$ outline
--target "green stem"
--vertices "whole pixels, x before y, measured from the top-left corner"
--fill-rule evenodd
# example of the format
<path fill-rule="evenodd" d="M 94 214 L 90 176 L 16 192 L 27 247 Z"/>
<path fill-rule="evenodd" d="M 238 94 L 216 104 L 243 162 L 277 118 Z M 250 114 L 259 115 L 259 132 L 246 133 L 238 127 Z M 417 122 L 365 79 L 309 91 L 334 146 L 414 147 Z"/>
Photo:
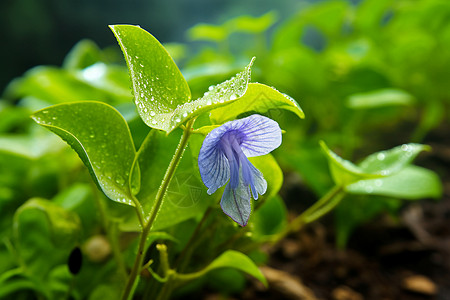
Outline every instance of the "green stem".
<path fill-rule="evenodd" d="M 323 216 L 334 208 L 342 199 L 345 195 L 345 192 L 342 186 L 335 186 L 320 199 L 309 208 L 296 218 L 287 226 L 285 230 L 275 237 L 272 242 L 275 244 L 280 241 L 290 233 L 297 231 L 301 229 L 303 225 L 310 223 L 318 219 Z"/>
<path fill-rule="evenodd" d="M 167 169 L 161 184 L 159 188 L 148 220 L 143 228 L 140 238 L 137 255 L 122 296 L 122 300 L 127 300 L 132 298 L 137 283 L 137 279 L 142 267 L 146 242 L 148 235 L 159 210 L 162 204 L 164 196 L 179 163 L 187 146 L 188 141 L 191 134 L 191 131 L 194 120 L 190 120 L 187 124 L 173 157 Z"/>

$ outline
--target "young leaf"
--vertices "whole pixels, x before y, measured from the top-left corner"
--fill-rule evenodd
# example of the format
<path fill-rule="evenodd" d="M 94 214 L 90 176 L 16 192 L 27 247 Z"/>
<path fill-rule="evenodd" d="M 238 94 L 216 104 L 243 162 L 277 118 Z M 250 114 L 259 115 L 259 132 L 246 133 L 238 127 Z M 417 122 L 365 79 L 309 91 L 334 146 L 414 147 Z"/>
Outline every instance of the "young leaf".
<path fill-rule="evenodd" d="M 371 194 L 399 198 L 401 199 L 414 200 L 426 198 L 437 198 L 441 196 L 442 192 L 442 186 L 439 178 L 434 172 L 427 169 L 412 165 L 406 167 L 394 175 L 377 179 L 362 180 L 347 186 L 345 191 L 355 194 Z"/>
<path fill-rule="evenodd" d="M 366 172 L 360 167 L 355 165 L 351 162 L 343 159 L 336 154 L 328 148 L 324 141 L 320 141 L 320 144 L 327 157 L 329 164 L 329 166 L 333 179 L 337 185 L 345 186 L 349 184 L 353 183 L 359 180 L 363 179 L 376 178 L 381 177 L 384 175 L 376 174 L 370 174 Z"/>
<path fill-rule="evenodd" d="M 204 96 L 194 101 L 190 101 L 191 93 L 184 78 L 170 56 L 160 43 L 149 33 L 139 27 L 128 25 L 112 25 L 111 27 L 122 49 L 129 68 L 135 100 L 141 118 L 149 127 L 170 132 L 187 120 L 192 118 L 201 113 L 226 104 L 239 98 L 245 93 L 250 77 L 252 61 L 244 70 L 229 80 L 215 86 L 211 86 Z"/>
<path fill-rule="evenodd" d="M 174 110 L 179 106 L 189 101 L 191 97 L 191 93 L 188 85 L 181 73 L 169 54 L 156 38 L 146 31 L 137 26 L 127 25 L 111 25 L 110 27 L 117 39 L 126 59 L 132 83 L 134 98 L 139 114 L 144 122 L 150 127 L 168 131 L 170 127 L 170 117 Z"/>
<path fill-rule="evenodd" d="M 388 106 L 401 105 L 407 106 L 413 104 L 415 98 L 410 94 L 402 90 L 394 89 L 382 89 L 380 90 L 373 91 L 366 93 L 354 94 L 349 97 L 347 101 L 347 106 L 354 109 L 362 109 L 380 107 Z"/>
<path fill-rule="evenodd" d="M 227 250 L 218 257 L 210 264 L 205 268 L 197 273 L 189 274 L 177 274 L 182 278 L 184 277 L 193 279 L 202 276 L 208 272 L 215 269 L 228 267 L 236 269 L 246 273 L 256 278 L 266 286 L 268 285 L 266 279 L 262 273 L 255 264 L 249 257 L 242 253 L 234 250 Z"/>
<path fill-rule="evenodd" d="M 94 180 L 105 194 L 112 200 L 134 206 L 131 199 L 131 192 L 128 187 L 128 178 L 135 156 L 135 150 L 129 129 L 126 122 L 117 110 L 106 104 L 98 102 L 85 101 L 52 106 L 36 112 L 32 117 L 36 122 L 57 134 L 73 148 L 88 168 Z M 138 190 L 140 181 L 137 173 L 132 184 Z M 137 167 L 136 173 L 140 171 Z"/>
<path fill-rule="evenodd" d="M 389 150 L 377 152 L 367 157 L 360 163 L 358 165 L 364 173 L 379 174 L 385 176 L 393 174 L 399 171 L 412 162 L 417 156 L 421 152 L 426 150 L 429 151 L 431 147 L 425 145 L 410 143 L 411 144 L 406 144 L 393 148 Z"/>
<path fill-rule="evenodd" d="M 260 113 L 264 113 L 271 109 L 285 109 L 293 112 L 300 118 L 304 118 L 304 114 L 298 103 L 292 98 L 285 94 L 283 94 L 271 87 L 258 83 L 249 83 L 245 94 L 234 102 L 226 106 L 212 110 L 210 115 L 211 121 L 217 125 L 236 118 L 240 114 L 250 111 L 254 111 Z"/>

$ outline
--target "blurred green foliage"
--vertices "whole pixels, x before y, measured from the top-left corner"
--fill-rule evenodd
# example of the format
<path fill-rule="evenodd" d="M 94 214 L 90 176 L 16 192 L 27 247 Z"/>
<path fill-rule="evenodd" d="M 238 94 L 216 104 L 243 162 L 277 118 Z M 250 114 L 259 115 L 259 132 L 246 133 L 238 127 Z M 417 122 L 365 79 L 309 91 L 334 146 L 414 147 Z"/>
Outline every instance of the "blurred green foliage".
<path fill-rule="evenodd" d="M 267 104 L 266 114 L 279 122 L 286 131 L 281 149 L 273 153 L 284 171 L 298 173 L 308 188 L 319 196 L 324 194 L 342 174 L 330 176 L 327 157 L 348 166 L 337 154 L 323 155 L 318 141 L 324 140 L 343 157 L 356 162 L 365 155 L 412 141 L 421 142 L 428 133 L 448 120 L 450 48 L 450 2 L 446 0 L 413 1 L 409 0 L 365 0 L 356 6 L 344 1 L 325 1 L 307 7 L 286 20 L 279 20 L 275 11 L 257 17 L 241 16 L 219 25 L 200 24 L 188 30 L 189 44 L 169 44 L 167 49 L 181 64 L 181 70 L 189 85 L 194 99 L 203 95 L 210 85 L 220 82 L 239 72 L 254 55 L 253 79 L 275 87 L 299 101 L 307 117 L 300 125 L 292 112 L 276 109 L 274 104 Z M 83 40 L 74 47 L 60 67 L 38 66 L 10 83 L 3 94 L 0 106 L 0 298 L 28 299 L 34 297 L 59 298 L 70 293 L 75 299 L 116 297 L 124 271 L 132 262 L 137 224 L 132 208 L 107 200 L 96 188 L 82 162 L 70 148 L 56 137 L 33 123 L 29 117 L 32 112 L 52 105 L 75 101 L 93 100 L 105 102 L 121 113 L 130 129 L 134 145 L 143 152 L 140 161 L 142 180 L 158 185 L 175 148 L 180 134 L 177 130 L 166 138 L 164 133 L 155 131 L 146 139 L 149 129 L 139 117 L 134 105 L 127 69 L 118 49 L 100 49 L 93 41 Z M 221 251 L 232 248 L 256 257 L 261 257 L 256 248 L 284 229 L 287 213 L 284 202 L 277 194 L 282 182 L 281 171 L 272 156 L 273 165 L 251 161 L 263 171 L 271 189 L 263 202 L 259 202 L 246 232 L 239 230 L 214 210 L 201 229 L 202 236 L 192 247 L 198 250 L 182 254 L 191 260 L 179 266 L 181 270 L 195 271 L 211 262 Z M 405 164 L 395 175 L 384 178 L 359 177 L 347 185 L 348 196 L 336 207 L 337 245 L 344 246 L 354 228 L 383 212 L 395 213 L 402 205 L 401 200 L 440 196 L 439 181 L 431 171 Z M 158 218 L 155 230 L 164 231 L 148 241 L 164 240 L 174 248 L 172 256 L 180 255 L 204 212 L 217 197 L 206 197 L 198 175 L 186 174 L 183 170 L 195 167 L 195 158 L 203 138 L 194 135 L 176 176 L 181 181 L 188 182 L 204 201 L 200 203 L 183 202 L 185 216 L 177 219 L 170 208 L 171 200 Z M 201 284 L 242 288 L 242 275 L 212 272 L 210 276 L 193 281 L 192 289 Z M 74 277 L 67 268 L 67 259 L 74 246 L 81 246 L 85 259 L 80 273 Z M 413 189 L 418 178 L 432 178 L 427 188 Z M 142 186 L 139 194 L 148 200 L 154 198 L 154 191 Z M 147 296 L 157 284 L 138 287 Z M 234 117 L 218 112 L 214 116 L 221 120 Z M 169 191 L 180 194 L 180 186 L 173 186 Z M 104 120 L 88 120 L 106 123 L 110 118 L 105 111 Z M 122 262 L 116 254 L 125 251 L 125 258 Z M 98 237 L 106 238 L 106 245 L 99 242 Z M 354 166 L 363 169 L 365 160 Z M 104 256 L 94 257 L 99 248 Z M 360 173 L 375 173 L 375 168 Z M 150 247 L 150 256 L 157 251 Z"/>

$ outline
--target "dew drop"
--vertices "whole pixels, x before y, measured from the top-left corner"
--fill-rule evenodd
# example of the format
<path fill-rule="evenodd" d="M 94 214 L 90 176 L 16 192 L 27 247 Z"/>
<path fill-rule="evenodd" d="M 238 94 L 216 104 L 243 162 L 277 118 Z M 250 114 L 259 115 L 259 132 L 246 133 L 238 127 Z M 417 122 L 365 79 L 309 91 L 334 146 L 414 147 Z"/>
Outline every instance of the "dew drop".
<path fill-rule="evenodd" d="M 380 187 L 381 187 L 383 183 L 382 180 L 378 179 L 376 179 L 375 182 L 375 186 Z"/>
<path fill-rule="evenodd" d="M 47 114 L 49 112 L 46 110 L 41 113 Z"/>
<path fill-rule="evenodd" d="M 156 115 L 157 114 L 153 111 L 150 111 L 150 116 L 152 116 L 152 117 Z"/>
<path fill-rule="evenodd" d="M 158 121 L 154 120 L 153 119 L 152 124 L 156 125 L 158 123 L 156 122 Z"/>
<path fill-rule="evenodd" d="M 238 97 L 234 94 L 232 94 L 229 99 L 232 100 L 234 100 Z"/>
<path fill-rule="evenodd" d="M 385 158 L 385 154 L 383 153 L 378 153 L 377 155 L 377 159 L 381 161 L 383 161 Z"/>
<path fill-rule="evenodd" d="M 368 193 L 372 193 L 373 191 L 373 187 L 371 186 L 367 186 L 365 189 L 366 192 Z"/>
<path fill-rule="evenodd" d="M 210 86 L 209 86 L 208 90 L 210 91 L 214 89 L 214 86 L 212 85 Z"/>
<path fill-rule="evenodd" d="M 409 145 L 405 144 L 404 143 L 401 147 L 401 150 L 406 151 L 410 151 L 410 149 Z"/>
<path fill-rule="evenodd" d="M 187 117 L 188 114 L 185 112 L 184 114 L 183 112 L 183 117 Z"/>
<path fill-rule="evenodd" d="M 176 118 L 175 121 L 177 123 L 178 123 L 182 120 L 180 118 Z"/>
<path fill-rule="evenodd" d="M 124 177 L 118 176 L 117 176 L 115 180 L 117 184 L 122 185 L 124 185 L 125 181 L 123 178 Z"/>
<path fill-rule="evenodd" d="M 94 134 L 90 134 L 89 138 L 90 137 L 91 138 L 95 138 L 95 135 Z"/>
<path fill-rule="evenodd" d="M 144 93 L 142 92 L 141 91 L 140 95 L 143 99 L 144 96 Z"/>
<path fill-rule="evenodd" d="M 207 105 L 211 105 L 211 103 L 212 105 L 211 100 L 208 100 L 206 104 Z"/>

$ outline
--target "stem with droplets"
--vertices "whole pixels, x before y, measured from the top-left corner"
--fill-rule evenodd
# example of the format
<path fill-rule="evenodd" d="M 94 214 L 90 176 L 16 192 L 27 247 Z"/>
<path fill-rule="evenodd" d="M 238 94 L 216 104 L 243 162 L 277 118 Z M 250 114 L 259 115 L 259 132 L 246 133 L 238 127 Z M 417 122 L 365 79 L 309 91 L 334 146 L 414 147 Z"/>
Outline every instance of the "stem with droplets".
<path fill-rule="evenodd" d="M 155 201 L 149 215 L 148 221 L 144 225 L 142 233 L 141 232 L 138 249 L 134 263 L 122 296 L 122 300 L 127 300 L 132 298 L 138 281 L 138 276 L 141 270 L 143 262 L 146 242 L 148 235 L 159 210 L 162 204 L 164 196 L 179 163 L 187 146 L 189 138 L 192 132 L 192 127 L 195 120 L 194 119 L 187 122 L 186 127 L 183 132 L 183 134 L 177 147 L 174 155 L 167 169 L 156 196 Z"/>

